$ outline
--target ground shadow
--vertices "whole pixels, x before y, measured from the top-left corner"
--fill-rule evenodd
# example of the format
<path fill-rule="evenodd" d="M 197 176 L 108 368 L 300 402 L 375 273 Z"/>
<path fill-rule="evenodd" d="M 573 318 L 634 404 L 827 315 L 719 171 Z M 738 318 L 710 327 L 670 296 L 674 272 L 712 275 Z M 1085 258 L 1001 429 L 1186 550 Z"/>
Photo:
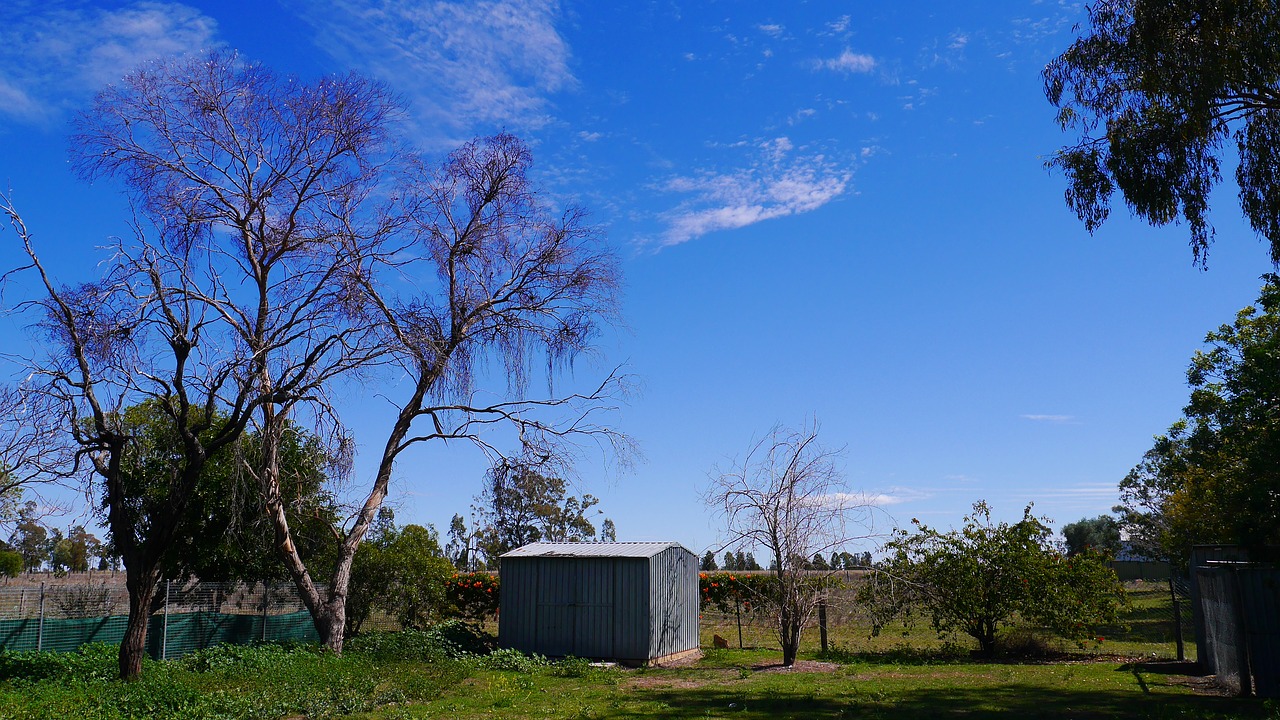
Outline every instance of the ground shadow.
<path fill-rule="evenodd" d="M 857 678 L 849 678 L 847 689 L 824 693 L 775 691 L 764 695 L 745 695 L 731 687 L 657 688 L 645 692 L 646 708 L 630 712 L 621 707 L 609 717 L 654 718 L 726 717 L 751 718 L 877 718 L 885 720 L 937 720 L 941 716 L 962 716 L 966 718 L 1036 718 L 1046 720 L 1088 720 L 1094 718 L 1265 718 L 1266 710 L 1259 700 L 1194 695 L 1157 697 L 1130 691 L 1053 691 L 1016 685 L 1004 687 L 921 689 L 908 695 L 896 694 L 892 700 L 861 689 Z"/>

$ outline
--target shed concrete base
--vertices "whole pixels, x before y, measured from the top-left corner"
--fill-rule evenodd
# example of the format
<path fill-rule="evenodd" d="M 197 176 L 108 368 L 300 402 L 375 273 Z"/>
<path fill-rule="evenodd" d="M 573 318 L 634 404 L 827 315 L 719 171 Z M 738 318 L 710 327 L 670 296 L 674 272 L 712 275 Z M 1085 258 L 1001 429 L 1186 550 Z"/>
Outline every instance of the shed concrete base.
<path fill-rule="evenodd" d="M 666 667 L 693 663 L 702 657 L 702 652 L 699 647 L 684 651 L 670 654 L 657 658 L 651 659 L 644 665 L 650 667 Z"/>

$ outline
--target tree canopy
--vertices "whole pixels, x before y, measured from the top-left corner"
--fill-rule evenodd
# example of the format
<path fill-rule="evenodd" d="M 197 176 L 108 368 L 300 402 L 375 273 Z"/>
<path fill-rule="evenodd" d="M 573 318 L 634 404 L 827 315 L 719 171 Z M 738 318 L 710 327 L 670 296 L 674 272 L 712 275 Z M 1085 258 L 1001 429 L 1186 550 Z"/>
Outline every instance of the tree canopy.
<path fill-rule="evenodd" d="M 474 507 L 481 525 L 477 535 L 478 549 L 484 554 L 489 568 L 497 568 L 499 555 L 532 542 L 589 542 L 597 539 L 597 530 L 587 513 L 600 502 L 593 495 L 585 494 L 580 498 L 567 495 L 568 486 L 565 480 L 544 474 L 524 463 L 501 460 L 486 473 L 484 488 Z M 613 533 L 611 521 L 607 520 L 609 532 Z"/>
<path fill-rule="evenodd" d="M 1002 629 L 1019 619 L 1029 620 L 1061 636 L 1078 641 L 1088 637 L 1095 626 L 1114 621 L 1124 592 L 1104 556 L 1088 550 L 1069 558 L 1061 557 L 1048 543 L 1053 532 L 1027 508 L 1017 523 L 993 522 L 988 504 L 978 501 L 961 529 L 942 532 L 914 520 L 915 532 L 901 531 L 885 546 L 890 555 L 860 592 L 860 597 L 870 605 L 879 624 L 895 616 L 917 612 L 926 614 L 939 634 L 959 631 L 975 639 L 984 655 L 996 652 Z"/>
<path fill-rule="evenodd" d="M 1062 531 L 1069 555 L 1076 555 L 1091 549 L 1103 554 L 1114 557 L 1121 547 L 1121 538 L 1120 527 L 1116 519 L 1108 515 L 1101 515 L 1093 518 L 1082 518 L 1080 521 L 1063 526 Z"/>
<path fill-rule="evenodd" d="M 1255 231 L 1270 244 L 1272 260 L 1280 264 L 1280 7 L 1267 0 L 1098 0 L 1089 7 L 1089 30 L 1044 69 L 1045 96 L 1058 108 L 1057 119 L 1063 130 L 1076 136 L 1075 142 L 1061 149 L 1048 163 L 1067 176 L 1066 201 L 1091 232 L 1107 219 L 1117 189 L 1133 213 L 1155 225 L 1186 221 L 1196 264 L 1204 265 L 1214 232 L 1208 218 L 1210 195 L 1221 181 L 1226 147 L 1234 143 L 1238 160 L 1236 174 L 1241 209 Z"/>
<path fill-rule="evenodd" d="M 1242 309 L 1233 321 L 1206 335 L 1206 348 L 1196 352 L 1187 374 L 1191 394 L 1182 419 L 1172 425 L 1121 483 L 1122 521 L 1130 535 L 1140 539 L 1157 556 L 1185 563 L 1191 545 L 1201 543 L 1236 543 L 1254 547 L 1280 544 L 1280 393 L 1280 278 L 1268 276 L 1256 304 Z"/>

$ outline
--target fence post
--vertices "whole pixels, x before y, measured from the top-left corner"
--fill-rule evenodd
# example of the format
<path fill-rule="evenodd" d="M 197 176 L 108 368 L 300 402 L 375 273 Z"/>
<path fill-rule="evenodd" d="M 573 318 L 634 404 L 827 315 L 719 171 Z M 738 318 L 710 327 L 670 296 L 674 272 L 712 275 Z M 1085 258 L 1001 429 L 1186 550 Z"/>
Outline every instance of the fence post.
<path fill-rule="evenodd" d="M 1173 609 L 1174 633 L 1177 651 L 1177 659 L 1180 663 L 1185 661 L 1185 653 L 1182 629 L 1180 602 L 1175 588 L 1172 569 L 1169 576 L 1169 586 Z"/>
<path fill-rule="evenodd" d="M 818 611 L 820 635 L 821 648 L 824 653 L 828 651 L 827 613 L 827 603 L 824 595 L 819 601 L 818 607 Z"/>
<path fill-rule="evenodd" d="M 163 617 L 162 644 L 162 660 L 167 660 L 167 642 L 170 595 L 170 580 L 165 580 L 165 593 Z"/>
<path fill-rule="evenodd" d="M 37 643 L 37 652 L 42 651 L 45 601 L 45 584 L 43 581 L 40 586 L 39 613 Z"/>
<path fill-rule="evenodd" d="M 268 638 L 268 633 L 267 629 L 268 621 L 268 603 L 270 591 L 270 586 L 265 582 L 263 582 L 262 617 L 262 626 L 261 639 L 264 643 Z"/>

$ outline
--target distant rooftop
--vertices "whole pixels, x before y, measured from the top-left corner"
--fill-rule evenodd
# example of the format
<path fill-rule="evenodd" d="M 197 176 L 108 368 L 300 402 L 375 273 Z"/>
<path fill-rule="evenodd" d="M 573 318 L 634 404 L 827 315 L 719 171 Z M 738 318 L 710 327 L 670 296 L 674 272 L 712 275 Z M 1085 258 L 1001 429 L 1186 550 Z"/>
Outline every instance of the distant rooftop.
<path fill-rule="evenodd" d="M 669 542 L 561 543 L 549 543 L 535 542 L 510 551 L 500 556 L 501 558 L 524 557 L 617 557 L 650 558 L 672 547 L 684 548 L 679 543 Z"/>

